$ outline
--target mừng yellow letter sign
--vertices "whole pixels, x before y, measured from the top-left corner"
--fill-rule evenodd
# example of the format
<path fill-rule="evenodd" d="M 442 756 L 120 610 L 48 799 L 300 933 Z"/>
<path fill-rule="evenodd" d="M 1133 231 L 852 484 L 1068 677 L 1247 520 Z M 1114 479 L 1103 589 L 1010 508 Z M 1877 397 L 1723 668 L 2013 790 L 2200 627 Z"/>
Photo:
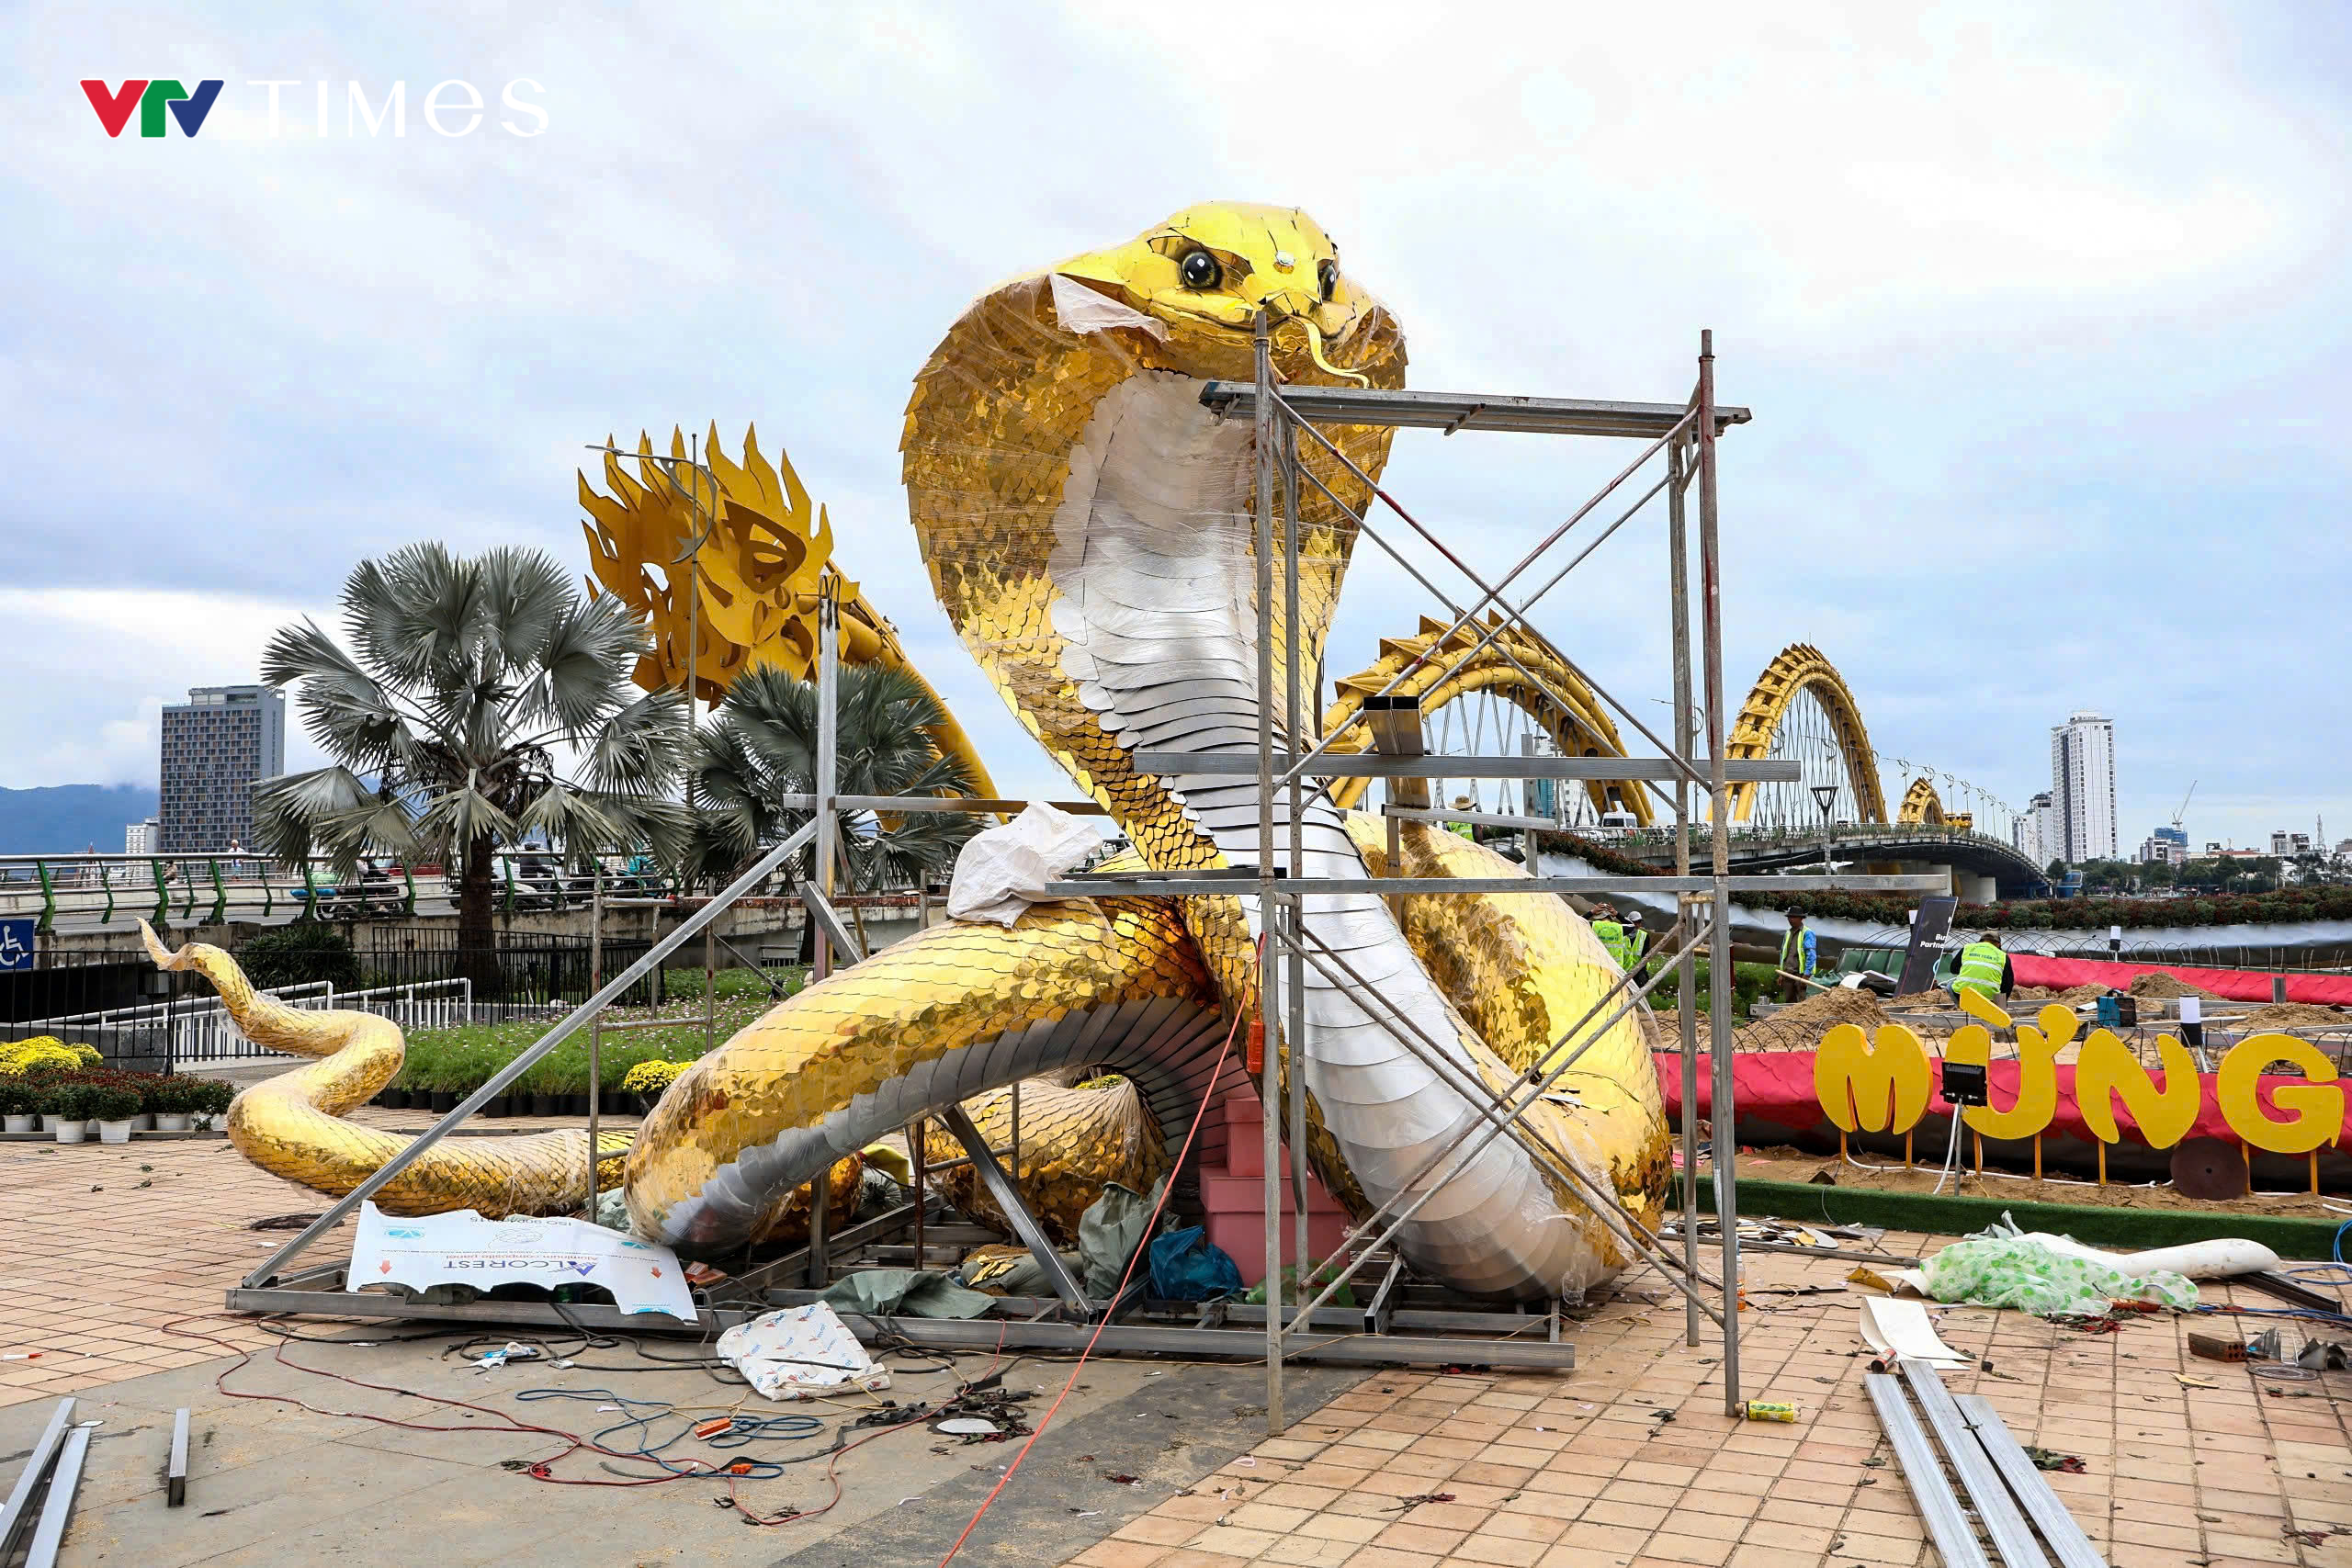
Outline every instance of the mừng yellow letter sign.
<path fill-rule="evenodd" d="M 1905 1025 L 1887 1024 L 1877 1029 L 1874 1048 L 1859 1025 L 1845 1023 L 1833 1028 L 1825 1036 L 1815 1059 L 1816 1097 L 1826 1114 L 1842 1131 L 1909 1132 L 1925 1111 L 1932 1086 L 1927 1054 L 1918 1035 Z"/>
<path fill-rule="evenodd" d="M 2178 1038 L 2170 1034 L 2157 1036 L 2165 1079 L 2161 1088 L 2123 1042 L 2109 1030 L 2096 1029 L 2085 1043 L 2076 1066 L 2075 1087 L 2079 1110 L 2091 1132 L 2104 1144 L 2121 1141 L 2110 1095 L 2120 1099 L 2150 1148 L 2164 1149 L 2180 1142 L 2194 1123 L 2201 1105 L 2202 1085 L 2193 1058 Z"/>
<path fill-rule="evenodd" d="M 2344 1089 L 2335 1085 L 2336 1070 L 2327 1057 L 2309 1043 L 2281 1032 L 2256 1034 L 2242 1041 L 2222 1058 L 2216 1077 L 2216 1100 L 2232 1130 L 2248 1144 L 2274 1154 L 2309 1154 L 2335 1140 L 2342 1131 L 2345 1107 Z M 2308 1082 L 2278 1087 L 2273 1093 L 2274 1104 L 2293 1115 L 2277 1122 L 2263 1113 L 2256 1092 L 2262 1070 L 2276 1060 L 2293 1064 Z"/>

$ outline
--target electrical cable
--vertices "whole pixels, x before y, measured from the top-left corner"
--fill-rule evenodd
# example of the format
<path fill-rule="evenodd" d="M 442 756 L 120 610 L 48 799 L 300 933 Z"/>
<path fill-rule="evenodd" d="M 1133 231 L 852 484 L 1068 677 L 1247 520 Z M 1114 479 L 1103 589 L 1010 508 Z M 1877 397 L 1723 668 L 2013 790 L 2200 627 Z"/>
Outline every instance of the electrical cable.
<path fill-rule="evenodd" d="M 1950 1131 L 1947 1157 L 1936 1186 L 1930 1195 L 1940 1195 L 1945 1180 L 1952 1179 L 1956 1173 L 1959 1135 L 1962 1121 L 1962 1116 L 1958 1106 L 1951 1106 Z"/>

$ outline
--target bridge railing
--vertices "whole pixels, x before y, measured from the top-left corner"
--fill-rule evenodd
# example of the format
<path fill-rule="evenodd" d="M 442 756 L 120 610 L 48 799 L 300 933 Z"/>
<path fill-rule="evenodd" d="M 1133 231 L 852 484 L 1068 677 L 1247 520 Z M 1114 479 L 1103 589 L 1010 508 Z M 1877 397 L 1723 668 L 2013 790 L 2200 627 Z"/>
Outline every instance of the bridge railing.
<path fill-rule="evenodd" d="M 1826 834 L 1834 852 L 1842 846 L 1902 841 L 1927 844 L 1965 844 L 2017 852 L 2008 840 L 1993 835 L 1936 824 L 1838 822 L 1831 824 Z M 1819 827 L 1809 830 L 1781 827 L 1747 828 L 1735 826 L 1730 834 L 1734 853 L 1819 852 L 1826 834 Z M 1584 836 L 1624 852 L 1645 858 L 1670 858 L 1675 845 L 1671 829 L 1580 829 Z"/>
<path fill-rule="evenodd" d="M 40 932 L 129 929 L 141 917 L 158 926 L 244 922 L 272 925 L 306 918 L 347 920 L 455 913 L 458 887 L 442 866 L 374 863 L 355 878 L 344 879 L 319 866 L 286 864 L 265 857 L 241 854 L 154 855 L 151 854 L 0 855 L 0 919 L 33 919 Z M 552 852 L 501 852 L 494 859 L 493 898 L 507 912 L 582 908 L 592 899 L 594 877 L 583 871 L 565 868 Z M 605 874 L 607 901 L 673 898 L 680 889 L 666 874 L 627 864 L 613 856 Z"/>

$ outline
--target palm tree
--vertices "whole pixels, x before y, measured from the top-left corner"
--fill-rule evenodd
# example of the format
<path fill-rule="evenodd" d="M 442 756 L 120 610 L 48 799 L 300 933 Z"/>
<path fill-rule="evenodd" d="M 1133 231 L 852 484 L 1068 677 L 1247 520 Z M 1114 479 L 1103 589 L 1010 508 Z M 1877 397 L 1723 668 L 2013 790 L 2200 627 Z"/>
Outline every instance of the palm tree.
<path fill-rule="evenodd" d="M 817 686 L 773 667 L 739 676 L 707 726 L 689 743 L 688 778 L 697 798 L 692 864 L 703 874 L 717 875 L 753 860 L 761 849 L 797 829 L 813 814 L 782 806 L 781 797 L 814 792 L 818 739 Z M 967 795 L 973 784 L 966 763 L 940 753 L 930 736 L 943 719 L 938 701 L 916 676 L 901 669 L 868 663 L 841 667 L 837 705 L 837 791 L 842 795 Z M 910 812 L 886 823 L 870 812 L 842 812 L 839 868 L 852 890 L 903 886 L 952 864 L 961 846 L 980 826 L 975 818 L 949 814 Z M 808 876 L 808 857 L 803 856 L 795 874 Z"/>
<path fill-rule="evenodd" d="M 494 850 L 537 832 L 570 854 L 648 848 L 674 856 L 687 839 L 687 814 L 667 793 L 676 779 L 685 732 L 684 697 L 673 690 L 637 693 L 630 678 L 646 646 L 643 630 L 617 599 L 582 600 L 568 574 L 545 552 L 504 547 L 468 559 L 429 542 L 359 563 L 341 594 L 346 649 L 311 621 L 279 629 L 264 652 L 262 678 L 275 686 L 298 683 L 305 727 L 334 764 L 263 782 L 254 789 L 256 828 L 271 853 L 288 859 L 322 855 L 345 877 L 364 852 L 441 859 L 457 873 L 459 950 L 478 961 L 492 947 Z"/>

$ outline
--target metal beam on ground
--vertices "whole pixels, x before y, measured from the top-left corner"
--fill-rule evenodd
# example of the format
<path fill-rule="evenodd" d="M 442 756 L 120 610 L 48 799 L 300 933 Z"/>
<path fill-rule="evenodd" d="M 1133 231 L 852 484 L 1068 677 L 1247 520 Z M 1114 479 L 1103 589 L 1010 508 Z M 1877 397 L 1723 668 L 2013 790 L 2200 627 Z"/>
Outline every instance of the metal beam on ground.
<path fill-rule="evenodd" d="M 69 1396 L 59 1401 L 47 1423 L 27 1454 L 25 1463 L 5 1503 L 0 1505 L 0 1563 L 8 1561 L 17 1539 L 31 1517 L 28 1506 L 62 1448 L 77 1402 Z"/>
<path fill-rule="evenodd" d="M 1883 1429 L 1894 1450 L 1902 1474 L 1945 1568 L 1991 1568 L 1988 1561 L 1905 1394 L 1901 1381 L 1893 1374 L 1865 1373 L 1864 1383 Z"/>
<path fill-rule="evenodd" d="M 77 1495 L 95 1423 L 74 1427 L 67 1435 L 56 1459 L 40 1514 L 34 1527 L 23 1568 L 54 1568 Z"/>
<path fill-rule="evenodd" d="M 189 1410 L 186 1406 L 175 1409 L 166 1472 L 166 1506 L 179 1506 L 185 1504 L 188 1463 Z"/>
<path fill-rule="evenodd" d="M 1953 1401 L 1985 1454 L 2031 1522 L 2057 1557 L 2062 1568 L 2107 1568 L 2107 1560 L 2095 1547 L 1993 1406 L 1979 1395 L 1958 1395 Z"/>
<path fill-rule="evenodd" d="M 1962 1415 L 1934 1366 L 1922 1359 L 1904 1358 L 1898 1363 L 1901 1376 L 1916 1398 L 1926 1421 L 1960 1479 L 1977 1516 L 2007 1568 L 2049 1568 L 2049 1562 L 1984 1448 Z"/>

